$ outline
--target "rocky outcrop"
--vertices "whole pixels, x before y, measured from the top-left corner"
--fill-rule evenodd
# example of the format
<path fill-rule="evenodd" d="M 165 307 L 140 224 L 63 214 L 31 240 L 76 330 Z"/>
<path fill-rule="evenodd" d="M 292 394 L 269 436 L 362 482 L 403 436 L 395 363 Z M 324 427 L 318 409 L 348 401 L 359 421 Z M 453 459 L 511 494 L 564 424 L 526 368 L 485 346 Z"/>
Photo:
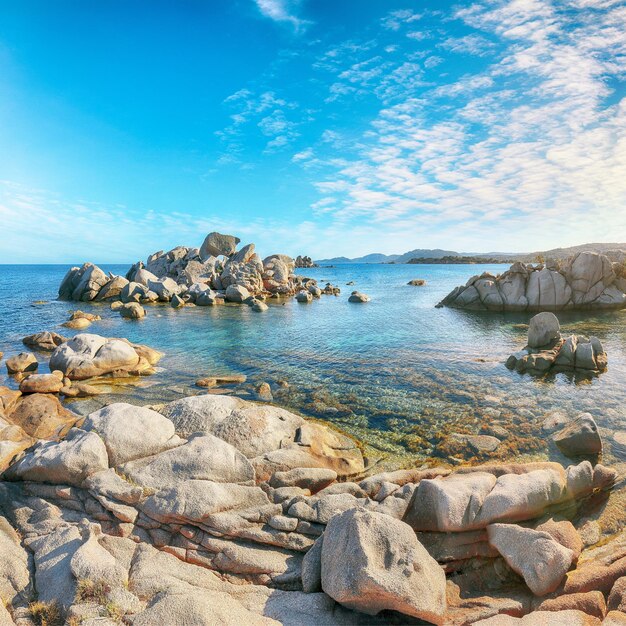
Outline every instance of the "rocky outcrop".
<path fill-rule="evenodd" d="M 459 625 L 530 617 L 524 623 L 546 624 L 555 615 L 597 618 L 606 612 L 606 600 L 617 615 L 623 606 L 626 539 L 624 532 L 591 548 L 585 548 L 574 524 L 555 517 L 554 509 L 572 516 L 587 495 L 611 488 L 617 473 L 588 461 L 565 468 L 555 463 L 492 465 L 457 469 L 406 469 L 367 476 L 363 458 L 352 477 L 329 468 L 321 457 L 355 459 L 347 440 L 289 412 L 232 397 L 207 395 L 178 400 L 157 411 L 124 403 L 111 404 L 72 426 L 17 452 L 0 478 L 0 590 L 9 620 L 17 624 L 30 610 L 56 610 L 66 622 L 156 624 L 372 624 L 405 623 L 417 618 L 433 624 Z M 25 399 L 18 392 L 0 392 L 2 411 L 11 414 Z M 23 414 L 24 427 L 37 420 Z"/>
<path fill-rule="evenodd" d="M 309 268 L 318 267 L 309 256 L 304 256 L 298 255 L 295 260 L 295 268 Z"/>
<path fill-rule="evenodd" d="M 599 339 L 593 336 L 571 335 L 565 339 L 561 338 L 559 322 L 555 315 L 549 312 L 543 312 L 533 317 L 530 321 L 527 345 L 521 350 L 509 356 L 506 362 L 506 367 L 521 373 L 529 373 L 535 375 L 543 375 L 550 371 L 567 371 L 574 370 L 588 374 L 599 374 L 607 369 L 608 361 L 606 353 Z"/>
<path fill-rule="evenodd" d="M 607 256 L 589 251 L 576 254 L 560 265 L 556 262 L 534 265 L 526 265 L 517 261 L 504 273 L 496 276 L 486 273 L 470 278 L 464 286 L 457 287 L 437 305 L 474 310 L 509 311 L 555 311 L 575 309 L 591 309 L 595 310 L 618 309 L 626 307 L 626 266 L 623 261 L 612 262 Z"/>
<path fill-rule="evenodd" d="M 318 290 L 317 296 L 327 292 L 318 289 L 315 280 L 295 275 L 296 262 L 286 255 L 273 255 L 261 260 L 252 242 L 237 250 L 240 238 L 214 232 L 207 235 L 200 248 L 179 246 L 167 252 L 159 251 L 149 256 L 146 262 L 139 261 L 130 268 L 125 277 L 108 275 L 91 263 L 69 269 L 59 288 L 59 298 L 65 300 L 88 301 L 101 301 L 144 304 L 158 302 L 169 302 L 176 298 L 202 306 L 208 306 L 220 303 L 225 299 L 231 302 L 245 302 L 258 310 L 266 310 L 250 297 L 260 297 L 274 295 L 294 295 L 300 291 L 314 288 Z M 312 263 L 306 265 L 302 257 L 298 257 L 302 263 L 297 267 L 314 267 Z M 243 297 L 239 297 L 235 290 L 246 292 Z M 137 311 L 136 307 L 127 311 Z"/>

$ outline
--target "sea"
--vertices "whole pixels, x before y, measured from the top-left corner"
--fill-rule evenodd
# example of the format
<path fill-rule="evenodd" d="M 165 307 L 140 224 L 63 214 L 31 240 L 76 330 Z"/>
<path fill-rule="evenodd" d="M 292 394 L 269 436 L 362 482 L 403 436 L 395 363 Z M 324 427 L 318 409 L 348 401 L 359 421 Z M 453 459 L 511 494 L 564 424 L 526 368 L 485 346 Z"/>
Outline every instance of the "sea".
<path fill-rule="evenodd" d="M 0 265 L 0 350 L 6 356 L 26 350 L 21 341 L 24 336 L 48 329 L 69 337 L 77 333 L 60 326 L 77 307 L 103 317 L 86 331 L 145 344 L 165 353 L 154 376 L 101 382 L 102 395 L 68 402 L 72 409 L 85 414 L 109 402 L 124 401 L 151 406 L 205 391 L 195 385 L 195 380 L 213 375 L 244 373 L 248 382 L 223 391 L 254 399 L 254 386 L 267 381 L 273 389 L 275 404 L 331 424 L 361 441 L 370 461 L 378 463 L 464 462 L 476 455 L 457 434 L 498 434 L 504 443 L 494 452 L 477 460 L 562 459 L 544 430 L 545 419 L 591 412 L 608 442 L 613 432 L 626 429 L 626 311 L 559 313 L 563 332 L 598 336 L 608 353 L 608 372 L 591 378 L 562 373 L 539 379 L 507 370 L 504 364 L 508 355 L 524 347 L 530 314 L 464 311 L 434 306 L 449 292 L 475 274 L 504 272 L 505 265 L 411 265 L 345 264 L 297 270 L 301 275 L 316 279 L 321 286 L 329 282 L 342 288 L 340 296 L 324 296 L 306 305 L 291 298 L 268 300 L 269 310 L 261 314 L 241 305 L 173 309 L 166 304 L 147 306 L 148 315 L 142 320 L 124 320 L 107 305 L 57 301 L 57 289 L 69 265 Z M 370 295 L 371 302 L 356 304 L 347 302 L 353 289 Z M 0 385 L 16 386 L 0 361 Z M 124 275 L 129 266 L 101 265 L 103 270 Z M 47 354 L 37 353 L 42 373 L 47 371 Z M 605 446 L 607 462 L 615 461 L 610 446 Z M 427 282 L 419 287 L 406 284 L 414 278 Z"/>

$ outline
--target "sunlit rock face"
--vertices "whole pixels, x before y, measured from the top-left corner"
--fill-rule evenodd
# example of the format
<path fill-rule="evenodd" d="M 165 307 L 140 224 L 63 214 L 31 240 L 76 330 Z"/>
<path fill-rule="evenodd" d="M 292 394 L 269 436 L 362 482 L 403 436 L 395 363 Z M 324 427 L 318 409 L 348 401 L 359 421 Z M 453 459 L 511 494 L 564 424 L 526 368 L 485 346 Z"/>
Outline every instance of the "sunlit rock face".
<path fill-rule="evenodd" d="M 578 309 L 618 309 L 626 307 L 626 266 L 623 260 L 612 262 L 608 256 L 589 251 L 579 253 L 571 257 L 561 265 L 555 261 L 548 261 L 544 264 L 533 265 L 516 262 L 503 274 L 495 276 L 488 273 L 473 277 L 463 286 L 457 287 L 437 305 L 475 310 L 510 311 L 554 311 Z"/>

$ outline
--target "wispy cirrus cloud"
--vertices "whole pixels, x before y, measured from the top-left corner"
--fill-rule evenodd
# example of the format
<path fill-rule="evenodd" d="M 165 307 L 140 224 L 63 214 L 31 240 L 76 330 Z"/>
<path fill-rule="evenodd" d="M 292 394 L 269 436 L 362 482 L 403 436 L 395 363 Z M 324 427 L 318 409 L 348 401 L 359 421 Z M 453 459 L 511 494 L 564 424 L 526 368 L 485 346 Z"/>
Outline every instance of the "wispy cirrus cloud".
<path fill-rule="evenodd" d="M 439 50 L 485 58 L 474 72 L 460 75 L 442 73 L 431 85 L 429 73 L 447 65 L 447 61 L 415 63 L 422 75 L 413 83 L 400 80 L 393 99 L 381 98 L 383 105 L 350 154 L 327 160 L 326 176 L 313 181 L 320 195 L 312 210 L 345 225 L 362 222 L 375 223 L 389 234 L 409 229 L 441 240 L 447 236 L 471 249 L 471 240 L 495 238 L 484 247 L 491 249 L 506 245 L 516 250 L 520 237 L 532 238 L 537 246 L 542 236 L 547 245 L 553 240 L 583 241 L 617 234 L 626 237 L 626 176 L 626 100 L 622 86 L 626 76 L 626 9 L 611 0 L 570 0 L 557 10 L 550 0 L 477 1 L 445 19 L 459 21 L 471 32 L 461 35 L 439 34 L 433 45 Z M 399 63 L 397 59 L 377 74 L 371 59 L 365 67 L 354 61 L 349 70 L 352 85 L 361 66 L 369 70 L 359 83 L 376 95 Z M 404 28 L 406 21 L 394 14 L 386 27 L 394 32 Z M 315 151 L 315 170 L 320 172 L 320 150 Z"/>

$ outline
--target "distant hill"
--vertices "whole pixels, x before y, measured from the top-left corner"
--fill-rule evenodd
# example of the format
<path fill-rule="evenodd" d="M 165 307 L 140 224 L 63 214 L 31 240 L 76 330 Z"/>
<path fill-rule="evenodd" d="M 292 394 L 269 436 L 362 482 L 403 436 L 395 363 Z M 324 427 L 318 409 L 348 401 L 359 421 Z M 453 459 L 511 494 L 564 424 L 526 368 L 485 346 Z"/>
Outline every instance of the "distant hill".
<path fill-rule="evenodd" d="M 494 261 L 509 262 L 515 261 L 534 262 L 540 257 L 547 258 L 564 259 L 576 253 L 588 250 L 603 253 L 619 250 L 626 250 L 626 243 L 590 243 L 581 245 L 527 253 L 501 252 L 476 253 L 468 252 L 460 252 L 438 249 L 417 249 L 409 251 L 403 254 L 387 255 L 380 253 L 375 253 L 355 258 L 339 257 L 317 260 L 318 264 L 374 263 L 394 263 L 403 264 L 415 259 L 423 259 L 434 262 L 438 259 L 442 259 L 450 257 L 461 257 L 484 258 L 486 262 Z"/>
<path fill-rule="evenodd" d="M 410 259 L 417 258 L 441 258 L 447 256 L 453 256 L 459 254 L 453 251 L 437 249 L 416 249 L 403 254 L 387 255 L 380 253 L 374 253 L 355 258 L 339 257 L 317 260 L 316 263 L 321 264 L 368 263 L 407 263 Z"/>

